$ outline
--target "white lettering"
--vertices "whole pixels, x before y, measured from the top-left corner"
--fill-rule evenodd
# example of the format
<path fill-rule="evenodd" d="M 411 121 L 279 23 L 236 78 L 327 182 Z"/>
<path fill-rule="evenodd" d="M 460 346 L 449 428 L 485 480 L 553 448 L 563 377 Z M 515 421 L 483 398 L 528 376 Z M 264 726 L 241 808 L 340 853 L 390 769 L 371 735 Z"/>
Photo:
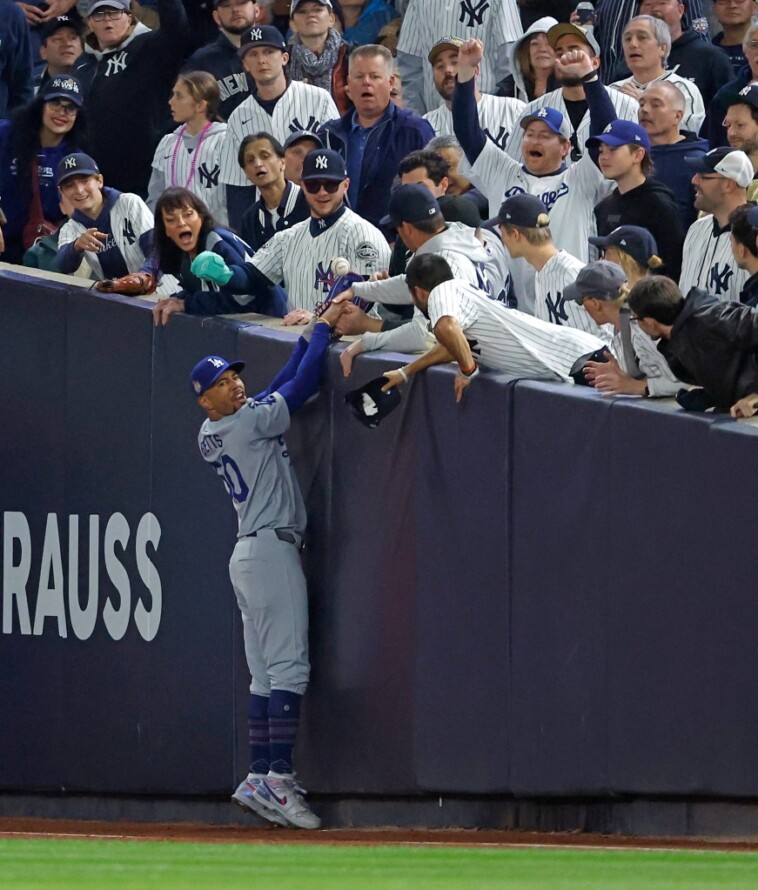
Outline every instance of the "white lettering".
<path fill-rule="evenodd" d="M 15 598 L 20 632 L 25 635 L 31 634 L 31 626 L 26 587 L 30 573 L 32 545 L 29 524 L 24 514 L 17 512 L 4 512 L 3 520 L 3 634 L 10 634 L 13 630 L 13 602 Z M 13 563 L 14 541 L 20 542 L 20 558 L 17 564 Z"/>
<path fill-rule="evenodd" d="M 116 513 L 111 516 L 105 529 L 104 544 L 104 560 L 107 574 L 120 598 L 120 607 L 116 608 L 111 597 L 107 597 L 103 612 L 103 619 L 110 636 L 115 640 L 121 640 L 126 632 L 129 621 L 131 601 L 131 589 L 128 575 L 125 568 L 116 555 L 115 547 L 118 542 L 124 551 L 131 535 L 127 519 L 120 513 Z"/>
<path fill-rule="evenodd" d="M 43 632 L 45 619 L 49 617 L 57 618 L 59 637 L 67 638 L 67 632 L 64 599 L 64 576 L 57 516 L 51 513 L 47 519 L 40 571 L 33 633 L 40 636 Z M 49 584 L 52 572 L 52 586 Z"/>
<path fill-rule="evenodd" d="M 162 588 L 159 574 L 154 564 L 147 555 L 147 543 L 151 544 L 154 550 L 157 550 L 161 535 L 161 529 L 157 517 L 151 513 L 147 513 L 140 519 L 135 538 L 135 550 L 137 567 L 140 577 L 152 597 L 152 608 L 148 611 L 143 602 L 142 598 L 138 598 L 134 613 L 135 624 L 143 639 L 149 642 L 155 638 L 160 624 L 162 608 Z"/>
<path fill-rule="evenodd" d="M 79 517 L 73 514 L 69 519 L 68 605 L 71 627 L 78 640 L 88 640 L 93 633 L 97 618 L 99 590 L 99 516 L 93 514 L 89 518 L 88 592 L 86 604 L 82 609 L 79 593 Z"/>

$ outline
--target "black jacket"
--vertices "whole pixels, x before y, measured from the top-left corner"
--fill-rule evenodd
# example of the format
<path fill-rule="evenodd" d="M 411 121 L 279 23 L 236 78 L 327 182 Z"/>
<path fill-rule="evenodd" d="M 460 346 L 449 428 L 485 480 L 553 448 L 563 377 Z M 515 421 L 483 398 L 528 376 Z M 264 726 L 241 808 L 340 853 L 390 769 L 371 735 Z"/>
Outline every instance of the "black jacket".
<path fill-rule="evenodd" d="M 705 107 L 708 108 L 717 91 L 734 77 L 731 63 L 725 53 L 718 48 L 704 41 L 693 30 L 685 30 L 680 37 L 672 42 L 668 63 L 668 69 L 675 69 L 678 75 L 694 81 L 701 93 Z"/>
<path fill-rule="evenodd" d="M 739 297 L 740 302 L 752 308 L 758 307 L 758 273 L 754 273 L 746 282 L 741 291 Z"/>
<path fill-rule="evenodd" d="M 255 84 L 246 72 L 238 55 L 237 49 L 222 31 L 213 42 L 200 48 L 182 65 L 181 72 L 202 71 L 210 73 L 216 78 L 221 98 L 219 113 L 224 120 L 228 120 L 231 114 L 248 96 Z"/>
<path fill-rule="evenodd" d="M 717 410 L 726 412 L 739 399 L 758 391 L 758 310 L 735 302 L 723 302 L 705 291 L 693 288 L 686 297 L 682 311 L 673 324 L 670 339 L 659 341 L 658 349 L 679 379 L 703 387 L 710 396 Z"/>
<path fill-rule="evenodd" d="M 678 280 L 681 269 L 683 244 L 685 235 L 675 195 L 666 185 L 654 179 L 648 179 L 642 185 L 623 194 L 615 190 L 603 199 L 595 208 L 598 235 L 605 236 L 621 225 L 632 225 L 647 228 L 656 240 L 659 256 L 666 263 L 662 271 L 671 278 Z"/>

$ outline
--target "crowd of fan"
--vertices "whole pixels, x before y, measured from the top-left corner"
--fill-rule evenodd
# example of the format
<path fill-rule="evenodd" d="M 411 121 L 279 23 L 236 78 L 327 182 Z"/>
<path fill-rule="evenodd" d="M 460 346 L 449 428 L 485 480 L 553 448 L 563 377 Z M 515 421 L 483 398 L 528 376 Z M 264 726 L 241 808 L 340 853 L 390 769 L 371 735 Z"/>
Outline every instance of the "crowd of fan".
<path fill-rule="evenodd" d="M 758 8 L 756 0 L 601 0 L 597 4 L 503 0 L 355 0 L 212 0 L 52 0 L 0 1 L 0 259 L 93 279 L 99 291 L 156 295 L 155 323 L 167 324 L 173 314 L 264 313 L 291 325 L 308 324 L 350 268 L 334 317 L 336 334 L 358 336 L 340 355 L 345 375 L 361 352 L 383 348 L 422 356 L 387 376 L 390 388 L 434 363 L 457 361 L 456 395 L 459 400 L 481 366 L 544 379 L 572 381 L 612 394 L 676 398 L 685 409 L 728 411 L 740 418 L 758 413 L 758 105 Z M 708 15 L 721 31 L 710 40 Z"/>

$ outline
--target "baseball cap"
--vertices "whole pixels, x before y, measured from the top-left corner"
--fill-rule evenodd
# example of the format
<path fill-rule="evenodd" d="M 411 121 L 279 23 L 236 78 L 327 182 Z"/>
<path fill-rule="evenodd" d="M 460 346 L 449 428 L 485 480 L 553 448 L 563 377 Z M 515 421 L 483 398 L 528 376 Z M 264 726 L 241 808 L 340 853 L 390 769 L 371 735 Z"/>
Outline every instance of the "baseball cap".
<path fill-rule="evenodd" d="M 65 179 L 75 175 L 97 175 L 101 173 L 95 160 L 85 153 L 72 153 L 61 159 L 56 168 L 56 185 L 60 185 Z"/>
<path fill-rule="evenodd" d="M 607 145 L 616 147 L 624 145 L 634 145 L 639 146 L 649 151 L 651 147 L 647 132 L 640 124 L 627 120 L 617 119 L 607 125 L 600 135 L 592 136 L 586 140 L 585 145 L 590 146 L 601 142 Z"/>
<path fill-rule="evenodd" d="M 568 35 L 572 35 L 578 37 L 588 45 L 592 49 L 594 56 L 600 56 L 600 48 L 592 30 L 588 30 L 581 26 L 565 22 L 563 22 L 551 27 L 547 32 L 547 38 L 551 48 L 555 49 L 556 44 L 561 37 Z"/>
<path fill-rule="evenodd" d="M 81 83 L 79 79 L 69 74 L 57 75 L 53 77 L 45 83 L 40 92 L 41 97 L 45 101 L 55 98 L 65 98 L 69 100 L 78 107 L 83 106 L 83 93 Z"/>
<path fill-rule="evenodd" d="M 191 373 L 189 382 L 193 395 L 200 396 L 216 383 L 220 376 L 229 369 L 239 372 L 244 369 L 245 363 L 241 361 L 229 362 L 219 356 L 209 355 L 204 358 L 195 365 Z"/>
<path fill-rule="evenodd" d="M 647 268 L 651 258 L 657 255 L 658 248 L 655 239 L 648 229 L 643 227 L 627 225 L 618 227 L 605 236 L 592 236 L 588 238 L 589 243 L 605 250 L 611 247 L 618 248 L 628 254 L 643 268 Z"/>
<path fill-rule="evenodd" d="M 526 193 L 520 193 L 507 198 L 502 204 L 498 213 L 497 222 L 525 228 L 541 228 L 549 225 L 549 216 L 544 204 L 540 198 L 534 195 Z"/>
<path fill-rule="evenodd" d="M 306 130 L 301 130 L 291 133 L 284 142 L 283 148 L 286 149 L 299 142 L 305 139 L 309 139 L 315 141 L 319 146 L 323 147 L 323 140 L 314 132 Z"/>
<path fill-rule="evenodd" d="M 619 288 L 627 279 L 625 272 L 620 266 L 607 260 L 602 259 L 587 265 L 579 272 L 575 281 L 564 287 L 563 296 L 565 300 L 571 300 L 581 304 L 584 298 L 589 297 L 605 301 L 616 300 L 619 295 Z"/>
<path fill-rule="evenodd" d="M 725 98 L 726 108 L 736 104 L 745 104 L 758 109 L 758 85 L 750 84 L 737 92 L 727 94 Z"/>
<path fill-rule="evenodd" d="M 338 181 L 343 181 L 347 176 L 344 160 L 338 152 L 328 149 L 314 149 L 306 155 L 303 161 L 301 180 L 320 179 Z"/>
<path fill-rule="evenodd" d="M 254 27 L 242 37 L 238 55 L 240 58 L 244 57 L 249 50 L 256 47 L 266 46 L 281 50 L 283 52 L 287 49 L 281 33 L 276 27 L 268 25 Z"/>
<path fill-rule="evenodd" d="M 297 9 L 305 0 L 292 0 L 290 8 L 290 14 L 294 13 Z M 313 2 L 316 2 L 331 9 L 333 8 L 331 0 L 313 0 Z"/>
<path fill-rule="evenodd" d="M 476 206 L 472 200 L 463 196 L 453 195 L 443 195 L 438 200 L 438 204 L 446 222 L 459 222 L 471 228 L 476 228 L 482 225 L 480 214 Z"/>
<path fill-rule="evenodd" d="M 392 192 L 389 199 L 388 214 L 380 220 L 380 226 L 399 226 L 402 222 L 415 223 L 427 219 L 441 212 L 439 203 L 426 186 L 414 183 L 397 186 Z"/>
<path fill-rule="evenodd" d="M 382 387 L 387 383 L 387 379 L 382 376 L 372 380 L 363 386 L 347 393 L 344 400 L 352 409 L 355 416 L 366 426 L 370 428 L 376 428 L 384 417 L 393 411 L 401 403 L 401 394 L 398 388 L 394 387 L 386 392 L 382 392 Z"/>
<path fill-rule="evenodd" d="M 754 228 L 758 228 L 758 206 L 751 208 L 747 215 L 747 220 L 750 226 Z"/>
<path fill-rule="evenodd" d="M 702 155 L 692 156 L 685 156 L 684 161 L 693 173 L 718 173 L 725 177 L 734 181 L 742 188 L 746 188 L 753 180 L 754 172 L 751 161 L 743 151 L 726 147 L 718 147 Z"/>
<path fill-rule="evenodd" d="M 453 36 L 445 36 L 435 42 L 428 53 L 428 60 L 430 64 L 434 64 L 438 55 L 444 50 L 451 49 L 459 49 L 465 41 L 461 38 Z"/>
<path fill-rule="evenodd" d="M 86 16 L 90 16 L 97 10 L 101 8 L 110 8 L 129 12 L 131 0 L 95 0 L 87 10 Z"/>
<path fill-rule="evenodd" d="M 50 20 L 42 25 L 39 30 L 42 43 L 62 28 L 69 28 L 73 30 L 81 37 L 82 29 L 82 24 L 79 18 L 74 18 L 68 15 L 62 15 Z"/>
<path fill-rule="evenodd" d="M 564 115 L 558 110 L 548 106 L 544 106 L 535 111 L 524 115 L 520 120 L 520 127 L 525 130 L 529 123 L 536 121 L 543 123 L 554 133 L 567 140 L 571 138 L 571 129 L 568 121 Z"/>

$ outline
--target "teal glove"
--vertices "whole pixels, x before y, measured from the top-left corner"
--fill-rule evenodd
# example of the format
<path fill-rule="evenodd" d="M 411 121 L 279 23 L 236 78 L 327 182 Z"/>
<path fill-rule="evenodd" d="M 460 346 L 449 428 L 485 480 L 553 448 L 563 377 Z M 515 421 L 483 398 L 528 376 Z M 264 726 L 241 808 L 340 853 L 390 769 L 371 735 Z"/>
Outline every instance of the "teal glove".
<path fill-rule="evenodd" d="M 194 259 L 191 265 L 191 270 L 192 274 L 199 278 L 212 282 L 220 286 L 226 285 L 234 275 L 221 256 L 211 251 L 203 251 Z"/>

